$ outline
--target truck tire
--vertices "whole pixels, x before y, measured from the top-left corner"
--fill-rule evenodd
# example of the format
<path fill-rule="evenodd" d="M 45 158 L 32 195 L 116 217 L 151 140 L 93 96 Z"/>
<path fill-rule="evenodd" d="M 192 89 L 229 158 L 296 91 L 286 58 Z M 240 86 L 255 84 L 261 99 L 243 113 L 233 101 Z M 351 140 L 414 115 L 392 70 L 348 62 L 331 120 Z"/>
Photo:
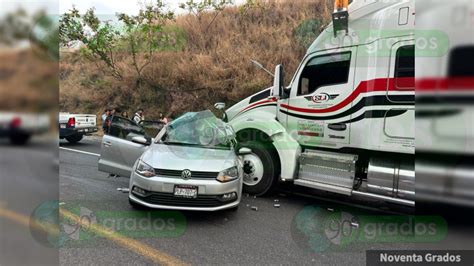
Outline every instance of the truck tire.
<path fill-rule="evenodd" d="M 244 181 L 243 179 L 244 186 L 243 188 L 244 192 L 254 195 L 260 196 L 269 193 L 277 182 L 279 173 L 279 165 L 276 156 L 277 156 L 272 148 L 257 141 L 250 141 L 241 144 L 241 147 L 245 147 L 252 150 L 251 154 L 243 156 L 244 169 Z"/>
<path fill-rule="evenodd" d="M 15 145 L 24 145 L 30 140 L 31 136 L 31 135 L 20 133 L 15 133 L 10 136 L 10 142 Z"/>
<path fill-rule="evenodd" d="M 66 137 L 66 139 L 69 143 L 73 144 L 77 143 L 83 139 L 83 135 L 73 135 Z"/>

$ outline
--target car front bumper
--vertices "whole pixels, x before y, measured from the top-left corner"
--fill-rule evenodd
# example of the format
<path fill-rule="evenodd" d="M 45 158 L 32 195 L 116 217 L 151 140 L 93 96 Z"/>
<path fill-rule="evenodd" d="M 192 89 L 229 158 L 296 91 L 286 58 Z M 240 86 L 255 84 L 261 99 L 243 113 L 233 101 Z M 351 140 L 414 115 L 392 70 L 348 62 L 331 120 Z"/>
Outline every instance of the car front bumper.
<path fill-rule="evenodd" d="M 158 177 L 146 178 L 139 175 L 134 172 L 131 176 L 130 183 L 130 188 L 129 199 L 138 204 L 151 208 L 177 210 L 210 211 L 216 211 L 236 207 L 239 205 L 242 194 L 242 178 L 226 183 L 222 183 L 213 179 L 195 179 L 185 180 L 180 178 L 162 177 Z M 173 196 L 175 185 L 189 185 L 198 187 L 198 195 L 196 199 L 179 198 Z M 222 201 L 221 195 L 236 192 L 237 198 L 230 200 Z M 135 185 L 147 191 L 147 195 L 139 195 L 132 190 Z"/>

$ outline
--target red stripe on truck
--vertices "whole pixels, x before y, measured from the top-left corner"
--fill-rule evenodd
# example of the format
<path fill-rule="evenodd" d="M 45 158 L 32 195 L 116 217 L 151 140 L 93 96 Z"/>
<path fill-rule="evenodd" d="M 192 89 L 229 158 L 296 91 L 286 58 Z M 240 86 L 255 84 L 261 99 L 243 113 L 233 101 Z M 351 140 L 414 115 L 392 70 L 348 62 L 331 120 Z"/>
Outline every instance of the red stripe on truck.
<path fill-rule="evenodd" d="M 335 105 L 328 108 L 320 109 L 310 108 L 304 108 L 296 107 L 284 104 L 281 104 L 281 107 L 294 111 L 308 113 L 327 113 L 337 111 L 343 108 L 351 103 L 362 93 L 382 91 L 413 91 L 414 88 L 404 89 L 403 90 L 398 88 L 395 83 L 400 84 L 406 84 L 410 83 L 414 84 L 414 78 L 389 78 L 391 79 L 383 78 L 377 79 L 361 82 L 359 85 L 348 97 L 338 104 Z"/>
<path fill-rule="evenodd" d="M 425 92 L 447 91 L 463 91 L 474 90 L 474 77 L 458 77 L 454 78 L 426 78 L 420 79 L 416 81 L 416 91 Z"/>
<path fill-rule="evenodd" d="M 277 100 L 274 96 L 273 98 L 260 101 L 253 104 L 249 106 L 248 106 L 239 112 L 237 115 L 249 109 L 258 105 L 269 103 L 277 102 Z"/>

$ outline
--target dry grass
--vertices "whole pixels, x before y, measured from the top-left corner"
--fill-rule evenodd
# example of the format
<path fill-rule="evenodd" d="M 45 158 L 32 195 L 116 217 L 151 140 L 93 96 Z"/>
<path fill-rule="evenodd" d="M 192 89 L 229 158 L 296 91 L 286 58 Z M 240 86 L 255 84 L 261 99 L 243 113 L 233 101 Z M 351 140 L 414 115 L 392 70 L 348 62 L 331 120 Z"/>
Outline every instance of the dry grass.
<path fill-rule="evenodd" d="M 172 26 L 181 28 L 186 34 L 187 41 L 182 50 L 156 53 L 151 64 L 144 70 L 144 75 L 149 82 L 136 88 L 136 79 L 131 68 L 131 57 L 124 55 L 119 56 L 119 65 L 124 71 L 124 80 L 120 82 L 106 74 L 100 66 L 83 58 L 77 53 L 62 54 L 60 64 L 60 107 L 62 111 L 100 113 L 108 105 L 118 106 L 131 112 L 142 106 L 152 118 L 161 111 L 169 115 L 175 116 L 187 111 L 194 111 L 210 108 L 216 101 L 225 101 L 229 106 L 254 93 L 269 86 L 272 82 L 270 76 L 250 63 L 250 59 L 256 59 L 272 70 L 276 64 L 284 63 L 288 81 L 296 69 L 307 48 L 295 36 L 295 30 L 305 21 L 317 19 L 324 25 L 330 20 L 329 0 L 293 0 L 283 1 L 261 0 L 258 7 L 247 9 L 239 7 L 229 7 L 218 14 L 210 12 L 200 16 L 186 15 L 178 17 Z M 318 32 L 322 28 L 317 28 L 313 31 Z"/>
<path fill-rule="evenodd" d="M 56 62 L 42 55 L 41 51 L 36 51 L 33 49 L 26 48 L 22 49 L 1 49 L 0 54 L 0 110 L 7 111 L 37 111 L 41 112 L 51 110 L 51 107 L 57 105 L 58 97 L 58 93 L 57 89 L 58 85 L 58 66 Z"/>

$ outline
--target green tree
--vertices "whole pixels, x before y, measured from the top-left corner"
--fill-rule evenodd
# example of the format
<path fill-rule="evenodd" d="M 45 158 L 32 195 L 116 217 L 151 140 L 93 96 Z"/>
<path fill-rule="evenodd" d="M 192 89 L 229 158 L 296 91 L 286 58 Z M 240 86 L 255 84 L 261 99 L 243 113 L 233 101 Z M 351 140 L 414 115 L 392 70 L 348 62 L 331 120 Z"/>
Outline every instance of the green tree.
<path fill-rule="evenodd" d="M 113 76 L 120 80 L 123 78 L 121 70 L 116 63 L 115 56 L 115 48 L 119 39 L 120 32 L 107 21 L 105 22 L 101 22 L 95 13 L 94 7 L 88 10 L 82 16 L 74 6 L 70 11 L 62 15 L 60 19 L 59 32 L 60 43 L 62 47 L 84 46 L 86 50 L 84 54 L 89 56 L 92 61 L 101 60 L 108 68 Z"/>
<path fill-rule="evenodd" d="M 46 12 L 42 10 L 30 14 L 25 10 L 20 8 L 17 10 L 7 14 L 0 20 L 0 43 L 9 46 L 20 44 L 18 43 L 29 41 L 31 48 L 40 48 L 41 51 L 46 53 L 52 58 L 56 60 L 58 59 L 58 50 L 59 44 L 57 20 L 50 16 L 48 16 Z"/>
<path fill-rule="evenodd" d="M 142 75 L 144 68 L 152 62 L 154 52 L 158 50 L 162 46 L 168 46 L 170 42 L 170 38 L 169 34 L 163 31 L 163 26 L 170 20 L 174 19 L 174 13 L 163 11 L 165 6 L 161 1 L 157 1 L 154 5 L 147 5 L 139 11 L 139 14 L 135 16 L 131 16 L 123 13 L 117 14 L 118 19 L 124 24 L 125 28 L 122 38 L 127 42 L 127 49 L 132 58 L 133 66 L 136 72 L 137 78 L 137 86 L 139 86 L 144 79 Z"/>
<path fill-rule="evenodd" d="M 133 66 L 136 72 L 136 84 L 138 88 L 144 79 L 142 74 L 145 67 L 149 65 L 152 61 L 154 52 L 169 39 L 169 36 L 163 32 L 163 26 L 170 20 L 174 19 L 174 13 L 170 12 L 164 11 L 165 5 L 159 0 L 155 2 L 143 6 L 137 15 L 129 15 L 122 13 L 116 14 L 117 19 L 123 28 L 112 24 L 108 21 L 101 21 L 95 13 L 94 8 L 89 9 L 84 14 L 80 14 L 78 10 L 74 7 L 68 12 L 62 15 L 60 19 L 59 33 L 60 41 L 62 47 L 75 47 L 79 46 L 83 48 L 83 54 L 89 59 L 94 62 L 101 62 L 106 65 L 112 76 L 119 80 L 123 80 L 123 71 L 119 66 L 116 59 L 118 53 L 125 53 L 131 56 Z"/>
<path fill-rule="evenodd" d="M 215 21 L 217 17 L 224 8 L 228 5 L 234 4 L 234 0 L 199 0 L 201 1 L 193 0 L 189 0 L 184 3 L 182 3 L 178 6 L 182 9 L 185 10 L 189 13 L 194 14 L 200 22 L 202 19 L 202 14 L 205 12 L 213 11 L 214 13 L 213 17 L 209 24 L 205 28 L 203 32 L 207 32 L 209 28 Z"/>

